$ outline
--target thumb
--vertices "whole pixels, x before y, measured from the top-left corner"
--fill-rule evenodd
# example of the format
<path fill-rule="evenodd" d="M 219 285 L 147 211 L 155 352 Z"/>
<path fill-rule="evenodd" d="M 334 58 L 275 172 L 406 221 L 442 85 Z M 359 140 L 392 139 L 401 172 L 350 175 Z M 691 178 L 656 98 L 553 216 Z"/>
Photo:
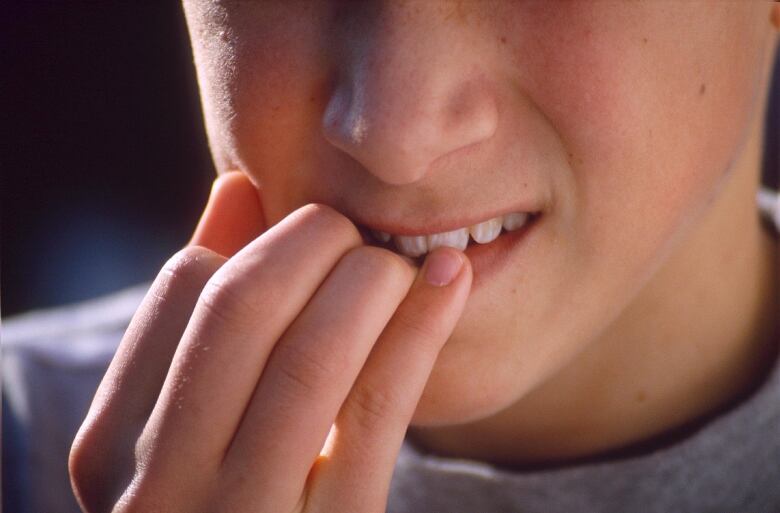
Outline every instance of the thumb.
<path fill-rule="evenodd" d="M 188 244 L 203 246 L 229 258 L 266 230 L 266 226 L 259 191 L 244 173 L 239 171 L 232 171 L 219 175 L 214 181 L 207 204 Z"/>

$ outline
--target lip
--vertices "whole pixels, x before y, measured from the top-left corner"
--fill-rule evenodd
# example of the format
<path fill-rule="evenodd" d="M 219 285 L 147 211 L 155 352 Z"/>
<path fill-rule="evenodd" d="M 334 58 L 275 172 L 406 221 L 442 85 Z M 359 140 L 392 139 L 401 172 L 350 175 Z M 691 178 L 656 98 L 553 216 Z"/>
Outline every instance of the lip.
<path fill-rule="evenodd" d="M 446 232 L 468 227 L 501 216 L 512 213 L 524 212 L 535 217 L 541 213 L 541 209 L 528 206 L 516 206 L 509 208 L 505 208 L 477 216 L 472 216 L 455 220 L 435 220 L 422 226 L 416 226 L 397 224 L 380 220 L 376 221 L 353 215 L 348 215 L 356 225 L 365 229 L 381 231 L 394 235 L 410 236 L 427 235 Z"/>
<path fill-rule="evenodd" d="M 471 242 L 464 251 L 470 262 L 473 270 L 472 291 L 482 286 L 483 283 L 499 273 L 508 263 L 512 254 L 515 250 L 527 236 L 539 223 L 543 215 L 538 212 L 530 213 L 529 218 L 525 225 L 515 231 L 504 231 L 494 240 L 486 244 Z M 369 233 L 365 226 L 357 225 L 366 244 L 377 246 L 396 252 L 392 239 L 385 243 L 377 241 Z M 425 255 L 416 258 L 407 257 L 420 267 L 424 261 Z M 421 234 L 425 232 L 417 232 Z"/>
<path fill-rule="evenodd" d="M 473 272 L 472 291 L 480 287 L 485 282 L 501 272 L 509 263 L 514 252 L 521 247 L 522 243 L 527 237 L 540 223 L 544 216 L 537 212 L 531 215 L 525 225 L 518 229 L 510 232 L 503 232 L 494 240 L 486 244 L 472 243 L 465 249 L 464 253 L 469 259 L 472 265 Z"/>

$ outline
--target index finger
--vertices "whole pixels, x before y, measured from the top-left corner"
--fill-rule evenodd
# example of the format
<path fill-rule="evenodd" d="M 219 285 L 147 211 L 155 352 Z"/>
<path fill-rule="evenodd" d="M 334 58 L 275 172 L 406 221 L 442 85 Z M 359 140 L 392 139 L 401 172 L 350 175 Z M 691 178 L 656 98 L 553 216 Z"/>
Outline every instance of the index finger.
<path fill-rule="evenodd" d="M 138 437 L 157 399 L 177 346 L 205 284 L 227 259 L 265 230 L 259 197 L 250 180 L 241 172 L 230 172 L 219 176 L 214 183 L 208 203 L 188 247 L 178 252 L 165 264 L 136 311 L 102 380 L 82 425 L 73 443 L 69 460 L 69 470 L 74 479 L 74 490 L 82 503 L 96 505 L 106 498 L 100 494 L 121 482 L 133 455 L 127 450 L 128 441 Z M 88 489 L 79 484 L 91 483 Z"/>
<path fill-rule="evenodd" d="M 241 250 L 215 273 L 204 287 L 179 345 L 157 402 L 141 437 L 145 453 L 160 463 L 158 471 L 176 473 L 176 465 L 197 463 L 199 469 L 219 466 L 270 354 L 277 341 L 301 311 L 341 257 L 352 248 L 362 245 L 362 238 L 357 228 L 344 216 L 327 206 L 311 204 L 298 209 Z"/>

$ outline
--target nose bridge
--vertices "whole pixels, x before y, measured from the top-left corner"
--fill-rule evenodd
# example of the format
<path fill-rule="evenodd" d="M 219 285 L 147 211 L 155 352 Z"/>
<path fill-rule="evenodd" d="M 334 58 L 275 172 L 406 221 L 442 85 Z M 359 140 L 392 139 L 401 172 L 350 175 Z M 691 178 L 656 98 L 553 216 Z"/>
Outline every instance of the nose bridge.
<path fill-rule="evenodd" d="M 479 65 L 458 40 L 458 32 L 466 29 L 429 17 L 417 16 L 412 19 L 386 13 L 371 24 L 372 28 L 357 36 L 340 64 L 340 72 L 323 117 L 323 128 L 326 139 L 359 162 L 371 173 L 383 181 L 393 184 L 406 184 L 422 179 L 435 159 L 461 148 L 491 137 L 497 124 L 496 104 L 484 80 Z"/>

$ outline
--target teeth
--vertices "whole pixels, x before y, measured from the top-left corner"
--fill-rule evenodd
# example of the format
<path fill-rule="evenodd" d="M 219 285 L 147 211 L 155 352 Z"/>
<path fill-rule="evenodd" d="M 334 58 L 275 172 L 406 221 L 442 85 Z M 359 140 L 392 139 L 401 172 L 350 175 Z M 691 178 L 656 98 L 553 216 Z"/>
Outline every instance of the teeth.
<path fill-rule="evenodd" d="M 513 213 L 505 215 L 503 219 L 503 228 L 508 231 L 513 231 L 518 229 L 522 227 L 526 222 L 528 218 L 528 214 L 523 212 L 519 213 Z"/>
<path fill-rule="evenodd" d="M 428 250 L 427 237 L 423 235 L 421 236 L 403 236 L 397 235 L 393 237 L 396 248 L 403 254 L 411 257 L 415 257 L 427 253 Z"/>
<path fill-rule="evenodd" d="M 371 230 L 372 235 L 379 241 L 385 243 L 389 241 L 391 237 L 389 233 L 378 230 Z"/>
<path fill-rule="evenodd" d="M 428 235 L 410 236 L 394 235 L 377 230 L 371 230 L 373 237 L 378 241 L 385 243 L 392 239 L 398 252 L 409 257 L 418 257 L 438 247 L 446 246 L 464 250 L 468 245 L 470 236 L 476 243 L 485 244 L 492 242 L 501 234 L 502 228 L 507 231 L 516 231 L 525 225 L 529 218 L 529 214 L 525 212 L 516 212 L 493 218 L 466 228 Z"/>
<path fill-rule="evenodd" d="M 472 226 L 469 229 L 471 236 L 475 242 L 482 244 L 488 243 L 496 239 L 500 233 L 502 228 L 502 217 L 497 217 Z"/>
<path fill-rule="evenodd" d="M 428 250 L 430 251 L 438 247 L 445 246 L 456 248 L 463 251 L 467 246 L 469 238 L 469 234 L 468 229 L 464 228 L 456 230 L 429 235 L 427 239 L 428 245 Z"/>

